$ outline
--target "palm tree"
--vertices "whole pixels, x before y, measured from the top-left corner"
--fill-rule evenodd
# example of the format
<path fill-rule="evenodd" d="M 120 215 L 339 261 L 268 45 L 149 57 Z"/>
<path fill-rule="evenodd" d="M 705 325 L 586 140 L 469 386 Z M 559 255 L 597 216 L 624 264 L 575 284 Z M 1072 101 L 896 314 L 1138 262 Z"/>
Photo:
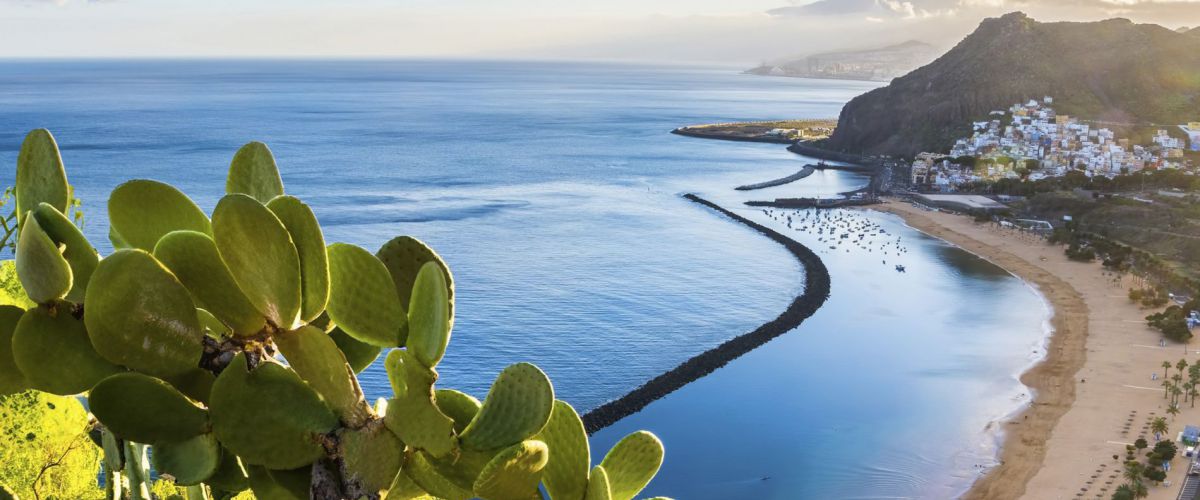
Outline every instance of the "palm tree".
<path fill-rule="evenodd" d="M 1174 385 L 1172 381 L 1164 377 L 1164 381 L 1160 384 L 1164 387 L 1164 400 L 1168 397 L 1171 387 Z"/>
<path fill-rule="evenodd" d="M 1168 361 L 1163 361 L 1161 365 L 1164 369 L 1163 379 L 1164 377 L 1164 379 L 1168 378 L 1168 374 L 1170 369 L 1173 365 Z"/>
<path fill-rule="evenodd" d="M 1123 474 L 1123 478 L 1127 480 L 1127 484 L 1132 488 L 1136 490 L 1136 486 L 1141 483 L 1142 472 L 1144 468 L 1142 464 L 1136 461 L 1129 461 L 1125 463 Z"/>
<path fill-rule="evenodd" d="M 1122 484 L 1115 489 L 1111 499 L 1116 500 L 1134 500 L 1136 497 L 1136 491 L 1128 485 Z"/>
<path fill-rule="evenodd" d="M 1164 417 L 1155 417 L 1151 422 L 1150 430 L 1155 434 L 1156 441 L 1158 440 L 1160 435 L 1166 434 L 1169 428 L 1167 421 Z"/>
<path fill-rule="evenodd" d="M 1196 397 L 1200 395 L 1200 391 L 1197 391 L 1196 384 L 1191 384 L 1190 389 L 1189 387 L 1188 393 L 1191 399 L 1191 407 L 1193 408 L 1195 407 Z"/>
<path fill-rule="evenodd" d="M 1170 413 L 1170 409 L 1174 407 L 1176 415 L 1179 412 L 1178 407 L 1178 397 L 1183 394 L 1183 390 L 1177 385 L 1173 385 L 1171 389 L 1172 398 L 1170 408 L 1168 408 L 1168 413 Z"/>
<path fill-rule="evenodd" d="M 1172 415 L 1172 422 L 1176 416 L 1180 413 L 1180 411 L 1177 405 L 1173 404 L 1166 409 L 1166 413 Z"/>
<path fill-rule="evenodd" d="M 1184 371 L 1188 366 L 1188 364 L 1185 359 L 1180 359 L 1176 365 L 1176 367 L 1181 377 L 1184 372 Z"/>
<path fill-rule="evenodd" d="M 1133 487 L 1134 490 L 1135 498 L 1145 498 L 1149 496 L 1148 490 L 1144 484 L 1144 483 L 1139 480 Z"/>

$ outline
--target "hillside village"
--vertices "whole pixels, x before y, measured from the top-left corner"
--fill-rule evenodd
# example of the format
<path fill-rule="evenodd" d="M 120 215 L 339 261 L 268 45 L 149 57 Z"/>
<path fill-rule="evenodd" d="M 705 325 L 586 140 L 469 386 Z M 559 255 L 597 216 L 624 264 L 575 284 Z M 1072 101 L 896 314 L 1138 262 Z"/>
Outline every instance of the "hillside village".
<path fill-rule="evenodd" d="M 1102 176 L 1109 178 L 1145 170 L 1179 169 L 1191 172 L 1196 165 L 1186 158 L 1185 150 L 1200 151 L 1200 122 L 1178 126 L 1182 134 L 1173 135 L 1166 129 L 1156 130 L 1149 144 L 1133 144 L 1129 138 L 1117 137 L 1115 132 L 1098 124 L 1094 125 L 1077 117 L 1057 114 L 1053 107 L 1053 97 L 1045 97 L 1042 101 L 1032 100 L 1023 104 L 1015 104 L 1006 111 L 993 111 L 989 121 L 974 122 L 972 137 L 958 139 L 948 154 L 919 153 L 911 165 L 911 183 L 914 188 L 929 191 L 952 192 L 962 185 L 1006 178 L 1037 180 L 1063 176 L 1072 171 L 1079 171 L 1088 177 Z"/>

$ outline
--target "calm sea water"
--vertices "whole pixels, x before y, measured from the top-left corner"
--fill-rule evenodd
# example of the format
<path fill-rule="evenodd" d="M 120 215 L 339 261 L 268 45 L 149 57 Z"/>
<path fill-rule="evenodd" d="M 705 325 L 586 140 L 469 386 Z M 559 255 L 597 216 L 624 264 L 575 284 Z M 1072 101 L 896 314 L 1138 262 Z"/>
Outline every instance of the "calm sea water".
<path fill-rule="evenodd" d="M 437 247 L 453 269 L 458 287 L 457 322 L 449 353 L 439 367 L 442 384 L 483 396 L 496 372 L 512 361 L 534 361 L 551 375 L 559 396 L 585 411 L 630 389 L 695 354 L 775 317 L 803 287 L 803 271 L 778 245 L 679 198 L 681 192 L 699 192 L 733 208 L 746 198 L 728 187 L 792 173 L 807 161 L 775 146 L 694 140 L 666 134 L 677 125 L 703 122 L 835 116 L 845 100 L 876 86 L 870 83 L 760 78 L 737 75 L 731 68 L 656 67 L 590 64 L 447 61 L 94 61 L 0 62 L 0 165 L 14 165 L 20 140 L 30 128 L 49 127 L 58 138 L 72 183 L 87 212 L 85 232 L 107 253 L 105 204 L 109 191 L 125 178 L 152 178 L 176 184 L 209 211 L 222 194 L 225 171 L 235 149 L 247 140 L 265 140 L 275 151 L 287 189 L 312 204 L 331 241 L 347 241 L 373 250 L 393 235 L 411 234 Z M 1034 356 L 1046 310 L 1030 289 L 992 265 L 905 228 L 890 217 L 871 216 L 909 243 L 908 272 L 900 276 L 868 253 L 826 252 L 834 283 L 832 300 L 804 326 L 595 437 L 597 458 L 624 430 L 651 428 L 668 444 L 668 462 L 649 492 L 683 498 L 799 498 L 940 496 L 961 489 L 994 454 L 994 436 L 984 430 L 988 422 L 1016 408 L 1023 392 L 1014 375 Z M 861 185 L 857 176 L 828 172 L 751 197 L 837 192 Z M 362 376 L 369 396 L 387 395 L 386 378 L 378 365 Z M 792 231 L 800 241 L 819 247 L 810 235 Z M 744 209 L 746 214 L 777 225 L 763 213 Z M 0 177 L 11 184 L 11 166 Z"/>

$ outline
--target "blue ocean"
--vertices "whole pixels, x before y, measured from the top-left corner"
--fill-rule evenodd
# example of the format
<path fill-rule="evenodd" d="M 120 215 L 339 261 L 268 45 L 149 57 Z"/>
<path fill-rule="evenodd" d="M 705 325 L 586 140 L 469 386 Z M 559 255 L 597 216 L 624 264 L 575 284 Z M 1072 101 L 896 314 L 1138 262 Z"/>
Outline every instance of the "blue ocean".
<path fill-rule="evenodd" d="M 109 191 L 128 178 L 150 178 L 175 184 L 209 211 L 221 196 L 228 162 L 240 144 L 259 139 L 273 148 L 287 189 L 312 205 L 330 240 L 349 242 L 373 250 L 395 235 L 414 235 L 438 249 L 453 270 L 457 288 L 456 326 L 438 383 L 483 397 L 497 372 L 514 361 L 534 361 L 552 377 L 557 395 L 583 412 L 618 396 L 698 353 L 775 318 L 804 287 L 803 269 L 777 244 L 679 196 L 696 192 L 818 249 L 823 242 L 741 202 L 748 199 L 834 193 L 862 186 L 864 177 L 828 170 L 793 184 L 751 194 L 732 192 L 732 186 L 781 177 L 810 162 L 775 145 L 709 141 L 670 135 L 671 128 L 698 123 L 835 116 L 846 101 L 875 87 L 875 83 L 752 77 L 726 67 L 672 67 L 585 63 L 408 60 L 376 61 L 61 60 L 0 62 L 0 161 L 4 185 L 11 184 L 17 151 L 26 131 L 44 126 L 54 132 L 85 215 L 84 230 L 103 253 L 109 252 L 105 206 Z M 668 447 L 666 465 L 645 493 L 680 498 L 877 498 L 954 496 L 995 459 L 997 437 L 989 425 L 1029 399 L 1016 376 L 1039 356 L 1048 310 L 1034 290 L 997 267 L 880 214 L 857 212 L 841 215 L 878 223 L 907 247 L 902 275 L 868 251 L 824 251 L 834 287 L 830 301 L 804 325 L 593 437 L 596 460 L 622 433 L 642 427 L 658 434 Z M 361 377 L 369 397 L 387 396 L 389 388 L 381 365 Z"/>

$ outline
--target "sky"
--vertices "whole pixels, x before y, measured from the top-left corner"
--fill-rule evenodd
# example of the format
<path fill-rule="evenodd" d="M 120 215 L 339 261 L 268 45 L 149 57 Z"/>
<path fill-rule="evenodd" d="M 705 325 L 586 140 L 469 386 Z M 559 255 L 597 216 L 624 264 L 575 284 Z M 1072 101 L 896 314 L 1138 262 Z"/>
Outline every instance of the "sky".
<path fill-rule="evenodd" d="M 0 0 L 0 58 L 179 57 L 373 57 L 574 59 L 754 65 L 758 62 L 831 50 L 869 48 L 916 39 L 947 48 L 974 29 L 980 20 L 1020 9 L 1040 21 L 1083 21 L 1119 17 L 1171 27 L 1200 26 L 1200 0 Z"/>

